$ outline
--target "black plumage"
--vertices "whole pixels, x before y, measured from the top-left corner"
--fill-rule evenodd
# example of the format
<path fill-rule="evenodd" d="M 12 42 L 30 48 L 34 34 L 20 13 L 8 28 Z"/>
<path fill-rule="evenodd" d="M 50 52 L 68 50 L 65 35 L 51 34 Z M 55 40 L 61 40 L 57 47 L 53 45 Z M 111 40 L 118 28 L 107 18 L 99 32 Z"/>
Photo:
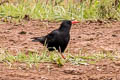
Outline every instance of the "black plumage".
<path fill-rule="evenodd" d="M 70 30 L 73 22 L 74 23 L 79 23 L 77 21 L 75 22 L 76 21 L 72 22 L 74 21 L 64 20 L 58 29 L 52 31 L 52 32 L 45 36 L 39 37 L 35 37 L 31 38 L 34 39 L 31 41 L 35 42 L 39 42 L 43 44 L 43 45 L 47 45 L 46 46 L 50 52 L 51 51 L 52 51 L 56 49 L 57 50 L 61 53 L 63 53 L 67 46 L 70 39 Z"/>

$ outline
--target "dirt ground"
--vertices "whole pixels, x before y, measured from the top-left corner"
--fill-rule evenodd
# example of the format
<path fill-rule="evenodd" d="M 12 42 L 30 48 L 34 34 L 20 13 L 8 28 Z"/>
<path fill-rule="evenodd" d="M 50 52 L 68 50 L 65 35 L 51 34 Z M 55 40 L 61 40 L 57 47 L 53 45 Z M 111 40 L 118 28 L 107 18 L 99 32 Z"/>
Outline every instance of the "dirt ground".
<path fill-rule="evenodd" d="M 0 80 L 120 80 L 120 61 L 103 60 L 93 65 L 82 65 L 78 66 L 67 63 L 63 66 L 59 68 L 57 65 L 48 63 L 42 63 L 40 64 L 38 69 L 34 68 L 34 67 L 30 69 L 25 68 L 26 65 L 23 63 L 19 64 L 15 63 L 13 68 L 9 68 L 9 67 L 2 63 L 0 63 Z M 87 22 L 82 22 L 78 24 L 72 26 L 71 33 L 71 39 L 68 46 L 66 50 L 66 52 L 68 51 L 75 54 L 79 53 L 82 49 L 83 53 L 89 53 L 91 54 L 96 52 L 103 51 L 120 52 L 120 22 L 114 21 L 105 22 L 101 21 L 85 21 Z M 39 43 L 32 42 L 30 38 L 37 36 L 42 36 L 46 34 L 59 27 L 60 23 L 54 23 L 45 21 L 45 22 L 38 21 L 34 20 L 30 21 L 24 21 L 20 23 L 4 23 L 0 22 L 0 48 L 7 50 L 14 55 L 21 51 L 30 51 L 28 50 L 37 51 L 42 51 L 44 47 Z"/>

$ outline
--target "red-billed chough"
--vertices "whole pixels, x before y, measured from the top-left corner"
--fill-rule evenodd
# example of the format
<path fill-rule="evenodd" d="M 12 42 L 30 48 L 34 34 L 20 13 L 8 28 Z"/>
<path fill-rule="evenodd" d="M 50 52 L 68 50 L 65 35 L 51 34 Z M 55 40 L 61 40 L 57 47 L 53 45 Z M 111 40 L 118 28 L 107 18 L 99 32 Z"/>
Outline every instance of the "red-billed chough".
<path fill-rule="evenodd" d="M 44 46 L 45 44 L 49 51 L 52 51 L 56 49 L 57 50 L 61 53 L 63 53 L 67 46 L 70 39 L 70 31 L 72 24 L 78 23 L 80 22 L 76 21 L 64 20 L 61 24 L 59 28 L 55 30 L 52 31 L 52 32 L 45 36 L 39 37 L 35 37 L 31 38 L 34 39 L 31 41 L 35 42 L 39 42 L 43 44 Z M 64 58 L 65 58 L 62 54 L 60 55 Z"/>

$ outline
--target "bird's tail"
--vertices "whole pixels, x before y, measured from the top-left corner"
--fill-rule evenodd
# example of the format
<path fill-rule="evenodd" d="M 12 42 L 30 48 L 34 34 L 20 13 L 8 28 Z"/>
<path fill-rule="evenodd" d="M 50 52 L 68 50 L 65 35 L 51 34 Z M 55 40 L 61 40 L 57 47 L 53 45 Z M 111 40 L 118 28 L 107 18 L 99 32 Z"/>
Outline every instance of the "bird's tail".
<path fill-rule="evenodd" d="M 45 38 L 43 37 L 35 37 L 31 38 L 32 40 L 32 42 L 39 42 L 43 44 L 44 44 L 45 40 Z"/>

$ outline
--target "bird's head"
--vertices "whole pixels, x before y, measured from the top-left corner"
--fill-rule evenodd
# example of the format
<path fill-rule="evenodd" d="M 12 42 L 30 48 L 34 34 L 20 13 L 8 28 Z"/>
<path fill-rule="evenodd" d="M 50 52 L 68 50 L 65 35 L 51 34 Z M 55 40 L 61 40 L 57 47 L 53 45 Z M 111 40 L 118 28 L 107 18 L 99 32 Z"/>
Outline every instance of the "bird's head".
<path fill-rule="evenodd" d="M 60 28 L 59 29 L 59 30 L 66 31 L 70 31 L 72 24 L 80 23 L 78 22 L 80 21 L 76 21 L 64 20 L 61 24 Z"/>

